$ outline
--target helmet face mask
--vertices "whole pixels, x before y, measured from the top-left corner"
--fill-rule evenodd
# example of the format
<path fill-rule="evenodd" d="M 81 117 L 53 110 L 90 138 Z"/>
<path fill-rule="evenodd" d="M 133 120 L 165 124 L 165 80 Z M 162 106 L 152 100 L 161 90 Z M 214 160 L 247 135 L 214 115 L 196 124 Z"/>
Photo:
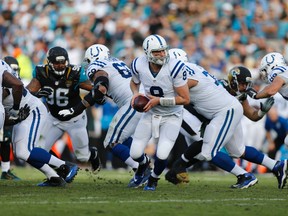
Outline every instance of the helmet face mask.
<path fill-rule="evenodd" d="M 187 53 L 183 50 L 178 48 L 172 48 L 174 49 L 169 49 L 169 54 L 170 58 L 172 58 L 184 61 L 184 62 L 188 62 L 188 57 Z"/>
<path fill-rule="evenodd" d="M 69 64 L 69 60 L 67 51 L 64 48 L 60 47 L 54 47 L 50 49 L 49 48 L 47 55 L 47 61 L 50 68 L 51 70 L 52 68 L 53 73 L 59 76 L 61 76 L 65 74 L 65 71 Z"/>
<path fill-rule="evenodd" d="M 169 59 L 168 46 L 164 38 L 159 35 L 151 35 L 147 37 L 146 37 L 143 43 L 143 48 L 145 53 L 147 57 L 149 62 L 159 65 L 163 65 L 168 62 Z M 154 56 L 153 52 L 162 52 L 160 51 L 164 51 L 164 55 L 163 57 L 159 56 Z"/>
<path fill-rule="evenodd" d="M 110 51 L 105 45 L 99 44 L 95 44 L 91 46 L 86 50 L 83 62 L 86 66 L 95 61 L 100 60 L 106 59 L 110 58 Z"/>
<path fill-rule="evenodd" d="M 252 86 L 252 76 L 250 72 L 247 68 L 240 66 L 236 66 L 229 71 L 228 76 L 228 83 L 230 88 L 238 95 L 242 94 L 241 93 L 246 91 L 246 90 Z M 242 88 L 242 85 L 245 86 L 245 89 Z"/>
<path fill-rule="evenodd" d="M 275 67 L 280 66 L 287 66 L 287 65 L 284 58 L 282 54 L 276 52 L 272 52 L 264 56 L 261 61 L 260 66 L 259 72 L 260 74 L 261 79 L 265 80 L 266 82 L 268 79 L 268 75 L 271 74 L 272 71 Z"/>

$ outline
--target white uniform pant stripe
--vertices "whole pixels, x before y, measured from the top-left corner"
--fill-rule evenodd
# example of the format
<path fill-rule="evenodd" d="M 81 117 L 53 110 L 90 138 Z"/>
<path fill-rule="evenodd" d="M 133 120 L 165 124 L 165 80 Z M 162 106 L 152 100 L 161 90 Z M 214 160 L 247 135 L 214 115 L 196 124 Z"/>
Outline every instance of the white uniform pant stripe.
<path fill-rule="evenodd" d="M 33 147 L 34 149 L 35 144 L 35 140 L 37 136 L 38 131 L 40 123 L 40 112 L 38 108 L 37 107 L 35 112 L 35 110 L 32 111 L 33 117 L 33 119 L 30 129 L 28 143 L 28 151 L 32 151 Z"/>
<path fill-rule="evenodd" d="M 117 135 L 117 140 L 114 141 L 117 143 L 120 136 L 122 132 L 125 127 L 129 122 L 131 118 L 135 115 L 136 111 L 130 106 L 129 106 L 128 110 L 125 112 L 119 121 L 114 129 L 113 133 L 110 139 L 109 143 L 112 143 L 114 139 L 115 136 Z M 132 111 L 132 112 L 130 115 L 129 113 Z M 121 124 L 122 126 L 120 129 Z M 116 134 L 118 133 L 118 135 Z"/>
<path fill-rule="evenodd" d="M 224 123 L 217 138 L 211 153 L 211 157 L 213 158 L 216 155 L 223 143 L 231 125 L 231 123 L 233 119 L 234 113 L 234 109 L 230 110 L 228 110 Z M 228 126 L 227 124 L 228 122 Z M 222 137 L 222 139 L 220 138 Z M 221 142 L 220 140 L 221 139 Z"/>

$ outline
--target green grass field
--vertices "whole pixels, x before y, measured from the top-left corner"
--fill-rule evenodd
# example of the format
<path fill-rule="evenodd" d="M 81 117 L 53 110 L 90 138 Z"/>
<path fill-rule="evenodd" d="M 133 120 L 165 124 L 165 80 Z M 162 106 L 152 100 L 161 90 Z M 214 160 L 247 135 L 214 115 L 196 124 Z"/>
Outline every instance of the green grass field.
<path fill-rule="evenodd" d="M 20 181 L 0 181 L 0 215 L 50 215 L 67 215 L 71 216 L 75 215 L 120 216 L 149 216 L 216 215 L 262 215 L 288 215 L 288 187 L 280 191 L 277 187 L 277 180 L 272 174 L 258 175 L 259 183 L 252 188 L 241 190 L 230 189 L 229 186 L 236 182 L 236 178 L 229 174 L 221 172 L 191 172 L 189 185 L 175 186 L 164 180 L 164 176 L 161 177 L 156 191 L 152 192 L 143 191 L 143 188 L 133 189 L 127 188 L 127 183 L 133 174 L 126 171 L 109 171 L 103 170 L 95 176 L 84 169 L 80 170 L 73 183 L 69 184 L 63 188 L 43 188 L 35 186 L 44 179 L 44 175 L 31 167 L 23 168 L 16 167 L 13 172 L 23 179 Z"/>

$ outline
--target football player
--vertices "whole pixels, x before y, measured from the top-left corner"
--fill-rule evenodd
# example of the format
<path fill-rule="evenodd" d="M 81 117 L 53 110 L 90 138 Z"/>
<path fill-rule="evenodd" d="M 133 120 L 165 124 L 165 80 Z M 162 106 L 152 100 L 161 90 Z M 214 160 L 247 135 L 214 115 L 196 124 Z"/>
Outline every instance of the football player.
<path fill-rule="evenodd" d="M 252 88 L 247 89 L 247 93 L 251 98 L 256 99 L 265 98 L 273 96 L 278 92 L 281 94 L 284 99 L 288 100 L 288 66 L 282 54 L 277 52 L 271 52 L 264 56 L 261 61 L 260 66 L 260 77 L 264 80 L 269 83 L 268 85 L 264 87 L 261 91 L 257 92 Z M 288 144 L 288 136 L 286 136 L 285 140 L 285 144 Z"/>
<path fill-rule="evenodd" d="M 184 104 L 189 104 L 189 90 L 187 84 L 187 71 L 184 63 L 175 59 L 169 59 L 168 46 L 165 39 L 159 35 L 149 35 L 143 42 L 144 55 L 134 59 L 131 64 L 132 78 L 130 83 L 130 87 L 133 93 L 133 97 L 131 103 L 133 107 L 134 100 L 139 94 L 140 84 L 143 84 L 145 96 L 151 98 L 144 108 L 144 112 L 136 128 L 130 150 L 130 154 L 133 159 L 139 162 L 139 166 L 132 180 L 136 182 L 143 177 L 143 173 L 150 160 L 144 155 L 144 151 L 150 139 L 153 138 L 157 146 L 155 158 L 154 168 L 149 178 L 144 190 L 148 191 L 152 191 L 156 190 L 158 180 L 166 166 L 168 156 L 175 143 L 181 127 L 183 107 Z"/>
<path fill-rule="evenodd" d="M 86 162 L 90 161 L 92 166 L 92 170 L 96 171 L 100 170 L 100 162 L 96 147 L 89 148 L 89 144 L 88 133 L 86 128 L 87 122 L 86 112 L 84 111 L 70 120 L 65 120 L 58 112 L 63 109 L 68 109 L 79 103 L 81 101 L 80 92 L 80 88 L 86 90 L 90 91 L 92 86 L 89 80 L 87 80 L 85 73 L 82 67 L 70 64 L 67 51 L 61 47 L 57 46 L 49 49 L 47 53 L 47 64 L 36 66 L 33 72 L 33 78 L 27 87 L 29 91 L 38 97 L 45 97 L 46 103 L 49 110 L 48 116 L 42 136 L 44 139 L 44 147 L 48 152 L 54 143 L 62 136 L 65 131 L 68 133 L 71 138 L 74 151 L 76 158 L 81 162 Z"/>
<path fill-rule="evenodd" d="M 278 181 L 278 188 L 281 189 L 285 186 L 287 175 L 287 160 L 279 161 L 275 161 L 257 150 L 253 147 L 244 145 L 244 141 L 242 128 L 240 120 L 234 127 L 234 131 L 230 131 L 233 122 L 229 116 L 234 110 L 230 110 L 229 105 L 223 106 L 226 102 L 225 98 L 232 100 L 237 98 L 242 105 L 245 116 L 254 121 L 261 119 L 270 109 L 274 103 L 274 99 L 270 98 L 261 104 L 260 110 L 249 105 L 247 98 L 246 90 L 250 87 L 252 78 L 250 72 L 247 68 L 240 66 L 232 68 L 229 72 L 227 81 L 223 80 L 222 83 L 226 90 L 222 86 L 218 80 L 214 79 L 215 90 L 211 89 L 211 85 L 203 85 L 203 79 L 199 78 L 199 74 L 205 77 L 210 77 L 207 71 L 197 65 L 188 62 L 187 55 L 183 55 L 183 50 L 178 53 L 177 50 L 172 50 L 178 55 L 172 55 L 174 58 L 181 59 L 186 62 L 186 66 L 190 69 L 190 75 L 189 79 L 193 80 L 192 83 L 198 83 L 194 86 L 190 88 L 190 93 L 193 106 L 198 113 L 206 118 L 210 122 L 206 127 L 203 137 L 203 140 L 193 143 L 181 157 L 180 159 L 176 161 L 172 169 L 166 175 L 166 179 L 179 180 L 184 180 L 187 182 L 187 175 L 182 171 L 196 162 L 196 159 L 202 160 L 210 157 L 212 162 L 221 168 L 236 175 L 238 179 L 237 183 L 231 188 L 246 188 L 258 183 L 254 175 L 247 173 L 240 174 L 240 170 L 235 164 L 226 154 L 219 152 L 224 145 L 230 156 L 238 158 L 240 157 L 254 163 L 261 164 L 272 170 Z M 226 117 L 222 124 L 217 123 L 217 113 L 224 109 L 227 113 L 222 117 Z M 213 106 L 209 105 L 203 106 L 208 101 L 213 101 Z M 208 94 L 201 99 L 201 92 Z M 207 113 L 215 114 L 216 118 L 215 122 L 213 121 L 215 117 L 212 115 L 207 115 Z M 219 128 L 216 130 L 217 124 Z M 192 128 L 193 131 L 198 131 L 196 130 Z M 198 156 L 199 151 L 201 152 Z"/>
<path fill-rule="evenodd" d="M 141 113 L 135 111 L 131 106 L 132 91 L 129 88 L 131 77 L 130 68 L 122 61 L 116 58 L 110 56 L 110 52 L 108 48 L 101 44 L 94 44 L 87 49 L 85 53 L 84 63 L 87 65 L 86 73 L 89 78 L 94 84 L 93 90 L 85 96 L 81 103 L 72 108 L 60 111 L 59 114 L 64 118 L 71 118 L 96 103 L 102 105 L 105 101 L 105 97 L 111 97 L 117 105 L 119 109 L 113 118 L 109 126 L 109 128 L 103 144 L 105 148 L 109 148 L 111 152 L 134 170 L 138 169 L 138 162 L 134 161 L 130 156 L 129 149 L 132 139 L 130 138 L 133 134 L 136 126 L 141 116 Z M 133 182 L 129 183 L 128 187 L 137 187 L 144 183 L 149 178 L 149 169 L 142 180 L 135 183 Z"/>
<path fill-rule="evenodd" d="M 45 174 L 48 179 L 44 182 L 39 184 L 38 186 L 64 186 L 66 182 L 71 183 L 78 171 L 78 166 L 74 165 L 69 166 L 63 161 L 48 153 L 48 152 L 41 148 L 35 147 L 38 141 L 43 127 L 46 122 L 47 110 L 44 104 L 37 98 L 32 95 L 27 89 L 23 88 L 21 99 L 19 106 L 20 108 L 27 109 L 27 105 L 29 104 L 29 111 L 27 116 L 25 116 L 25 119 L 19 122 L 15 122 L 12 131 L 12 141 L 13 147 L 16 157 L 25 161 L 35 168 L 39 170 Z M 12 88 L 3 88 L 3 103 L 5 110 L 9 110 L 13 107 L 14 101 L 12 95 Z M 15 77 L 19 79 L 18 71 L 14 71 L 9 67 L 7 67 L 7 71 Z M 48 165 L 58 168 L 55 170 Z"/>
<path fill-rule="evenodd" d="M 3 180 L 20 180 L 19 176 L 18 178 L 14 173 L 13 174 L 10 168 L 10 160 L 11 144 L 11 140 L 12 126 L 5 125 L 1 130 L 0 137 L 0 141 L 1 147 L 0 145 L 1 157 L 1 167 L 2 171 L 1 178 Z M 11 56 L 7 56 L 2 59 L 11 67 L 11 68 L 19 74 L 20 70 L 20 68 L 17 60 Z"/>

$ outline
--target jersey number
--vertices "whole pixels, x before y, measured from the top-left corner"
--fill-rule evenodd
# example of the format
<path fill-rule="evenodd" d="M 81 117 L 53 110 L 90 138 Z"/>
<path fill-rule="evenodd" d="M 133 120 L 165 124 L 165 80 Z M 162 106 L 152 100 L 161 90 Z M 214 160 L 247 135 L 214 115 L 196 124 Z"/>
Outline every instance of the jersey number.
<path fill-rule="evenodd" d="M 119 63 L 114 63 L 112 64 L 113 66 L 119 73 L 123 78 L 130 78 L 132 76 L 130 70 L 127 65 L 123 62 Z"/>
<path fill-rule="evenodd" d="M 158 86 L 152 86 L 150 89 L 150 93 L 152 96 L 163 97 L 164 97 L 164 93 L 162 88 Z"/>
<path fill-rule="evenodd" d="M 47 103 L 51 105 L 56 105 L 60 107 L 64 107 L 68 105 L 68 96 L 65 96 L 69 94 L 69 89 L 59 88 L 58 89 L 52 90 L 52 94 L 47 97 Z"/>

